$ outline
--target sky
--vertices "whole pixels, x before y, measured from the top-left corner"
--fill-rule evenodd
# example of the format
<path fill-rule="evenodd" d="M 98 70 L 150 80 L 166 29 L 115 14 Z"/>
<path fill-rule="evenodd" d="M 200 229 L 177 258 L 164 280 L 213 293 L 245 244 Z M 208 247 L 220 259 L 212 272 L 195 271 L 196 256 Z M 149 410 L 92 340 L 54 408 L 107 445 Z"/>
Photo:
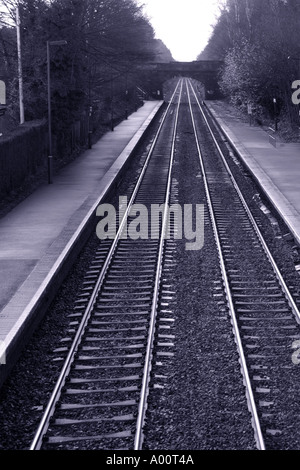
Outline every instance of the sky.
<path fill-rule="evenodd" d="M 145 11 L 156 33 L 156 38 L 161 39 L 170 50 L 175 60 L 180 61 L 194 61 L 207 44 L 212 29 L 211 25 L 215 24 L 218 13 L 218 0 L 140 0 L 139 4 L 145 4 Z"/>

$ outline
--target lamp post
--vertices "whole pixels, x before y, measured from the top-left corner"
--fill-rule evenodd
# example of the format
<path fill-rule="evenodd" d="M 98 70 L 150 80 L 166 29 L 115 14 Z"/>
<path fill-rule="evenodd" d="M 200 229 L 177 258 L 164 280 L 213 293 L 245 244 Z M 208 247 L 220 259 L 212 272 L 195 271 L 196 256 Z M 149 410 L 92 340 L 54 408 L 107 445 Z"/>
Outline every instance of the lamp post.
<path fill-rule="evenodd" d="M 298 62 L 299 70 L 299 74 L 300 72 L 300 57 L 298 57 L 288 56 L 288 60 L 294 60 Z M 300 80 L 300 75 L 299 78 Z"/>
<path fill-rule="evenodd" d="M 129 98 L 128 81 L 128 74 L 126 70 L 125 81 L 125 88 L 126 104 L 125 115 L 126 121 L 128 118 L 128 106 Z"/>
<path fill-rule="evenodd" d="M 53 165 L 52 144 L 52 124 L 51 119 L 52 121 L 51 114 L 51 85 L 50 62 L 50 46 L 57 46 L 66 45 L 68 41 L 62 40 L 56 41 L 47 41 L 47 71 L 48 93 L 48 135 L 49 140 L 48 163 L 48 184 L 53 184 Z"/>
<path fill-rule="evenodd" d="M 111 73 L 111 131 L 114 131 L 114 80 L 113 73 Z"/>
<path fill-rule="evenodd" d="M 20 20 L 19 3 L 16 8 L 16 19 L 17 35 L 17 39 L 18 61 L 18 70 L 19 90 L 19 94 L 20 116 L 20 125 L 24 124 L 25 120 L 24 113 L 24 101 L 23 82 L 22 61 L 21 40 L 20 24 Z"/>
<path fill-rule="evenodd" d="M 275 132 L 279 131 L 278 130 L 278 126 L 277 115 L 277 100 L 274 96 L 273 100 L 274 112 L 274 116 Z"/>

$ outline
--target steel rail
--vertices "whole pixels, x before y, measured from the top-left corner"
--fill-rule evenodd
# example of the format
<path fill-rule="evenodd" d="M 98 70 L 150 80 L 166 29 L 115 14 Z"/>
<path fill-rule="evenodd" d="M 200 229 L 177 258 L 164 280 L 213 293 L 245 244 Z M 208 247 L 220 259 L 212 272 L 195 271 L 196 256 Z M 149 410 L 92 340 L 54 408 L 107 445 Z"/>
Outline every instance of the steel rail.
<path fill-rule="evenodd" d="M 192 88 L 200 110 L 215 144 L 218 151 L 226 168 L 236 190 L 247 214 L 258 236 L 264 250 L 267 255 L 275 273 L 277 278 L 281 285 L 287 300 L 292 310 L 297 322 L 300 324 L 300 312 L 286 283 L 276 262 L 273 257 L 267 244 L 261 232 L 247 203 L 244 198 L 242 193 L 231 171 L 224 155 L 215 137 L 210 125 L 200 104 L 197 96 L 192 86 Z"/>
<path fill-rule="evenodd" d="M 47 431 L 50 420 L 54 412 L 56 404 L 59 399 L 66 380 L 85 329 L 90 317 L 100 289 L 110 264 L 117 245 L 122 236 L 123 231 L 129 214 L 137 193 L 140 187 L 153 152 L 158 139 L 171 106 L 180 84 L 182 85 L 182 80 L 179 80 L 166 110 L 162 118 L 161 122 L 151 146 L 137 182 L 126 209 L 113 242 L 100 273 L 81 321 L 59 376 L 49 400 L 41 421 L 30 446 L 29 450 L 40 450 L 43 438 Z"/>
<path fill-rule="evenodd" d="M 162 265 L 166 231 L 169 212 L 168 209 L 168 205 L 170 194 L 172 172 L 175 150 L 175 144 L 177 132 L 178 119 L 182 93 L 183 81 L 181 81 L 181 86 L 176 115 L 172 139 L 171 156 L 169 165 L 169 169 L 166 193 L 160 242 L 154 289 L 148 338 L 144 369 L 143 374 L 142 387 L 137 420 L 136 431 L 134 446 L 134 450 L 142 450 L 143 438 L 143 425 L 144 425 L 148 394 L 151 369 L 153 347 L 156 321 L 160 282 L 162 270 Z"/>
<path fill-rule="evenodd" d="M 246 391 L 248 402 L 252 416 L 252 423 L 254 428 L 257 445 L 259 450 L 265 450 L 265 446 L 258 414 L 246 361 L 244 351 L 238 326 L 237 319 L 232 297 L 227 273 L 221 244 L 211 196 L 206 174 L 202 153 L 200 145 L 191 102 L 189 87 L 190 86 L 194 94 L 195 92 L 189 80 L 187 83 L 187 90 L 190 110 L 199 157 L 205 188 L 214 234 L 218 250 L 220 265 L 226 293 L 228 305 L 232 321 L 233 328 L 240 359 L 240 363 Z M 198 99 L 195 94 L 197 101 L 200 107 Z"/>

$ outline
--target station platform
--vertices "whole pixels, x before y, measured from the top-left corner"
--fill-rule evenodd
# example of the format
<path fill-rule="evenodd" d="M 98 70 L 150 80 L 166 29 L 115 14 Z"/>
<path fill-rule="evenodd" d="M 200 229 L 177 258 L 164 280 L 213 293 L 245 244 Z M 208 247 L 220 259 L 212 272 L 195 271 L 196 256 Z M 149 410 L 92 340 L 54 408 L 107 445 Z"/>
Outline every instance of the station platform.
<path fill-rule="evenodd" d="M 53 184 L 42 185 L 31 195 L 0 220 L 0 386 L 18 357 L 21 339 L 36 321 L 42 303 L 45 303 L 45 297 L 51 297 L 53 279 L 57 276 L 69 255 L 85 230 L 90 219 L 95 218 L 96 210 L 104 196 L 116 182 L 130 156 L 162 105 L 164 101 L 146 101 L 142 107 L 117 126 L 113 132 L 108 132 L 92 147 L 54 176 Z"/>
<path fill-rule="evenodd" d="M 206 101 L 205 104 L 215 118 L 227 138 L 228 142 L 232 144 L 262 189 L 264 193 L 271 202 L 288 227 L 298 245 L 300 244 L 300 143 L 285 143 L 277 141 L 275 147 L 273 138 L 269 139 L 269 135 L 274 136 L 274 134 L 258 126 L 253 126 L 239 118 L 236 115 L 228 106 L 224 106 L 222 102 L 214 101 Z"/>

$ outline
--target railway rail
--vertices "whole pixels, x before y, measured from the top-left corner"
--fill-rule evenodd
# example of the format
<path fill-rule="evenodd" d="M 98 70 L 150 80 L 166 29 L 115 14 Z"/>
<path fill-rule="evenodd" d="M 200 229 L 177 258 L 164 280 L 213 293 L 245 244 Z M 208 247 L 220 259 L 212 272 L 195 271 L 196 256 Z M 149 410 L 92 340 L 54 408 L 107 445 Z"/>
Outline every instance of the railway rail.
<path fill-rule="evenodd" d="M 228 307 L 238 350 L 248 403 L 251 414 L 258 449 L 263 450 L 267 448 L 268 437 L 281 436 L 292 446 L 293 435 L 290 431 L 294 427 L 295 418 L 292 414 L 300 412 L 297 400 L 299 386 L 297 382 L 293 383 L 292 342 L 300 339 L 300 315 L 298 306 L 275 261 L 260 229 L 231 171 L 217 139 L 212 124 L 198 98 L 192 83 L 188 79 L 189 104 L 210 214 L 217 246 Z M 206 133 L 207 141 L 211 142 L 212 152 L 202 151 L 200 141 Z"/>
<path fill-rule="evenodd" d="M 67 355 L 62 371 L 30 449 L 130 449 L 141 450 L 143 446 L 145 421 L 151 381 L 154 373 L 156 384 L 162 379 L 153 363 L 155 349 L 162 356 L 169 356 L 173 345 L 170 335 L 157 333 L 157 318 L 164 260 L 172 261 L 172 250 L 165 253 L 168 215 L 166 210 L 161 220 L 152 230 L 157 235 L 144 240 L 135 240 L 124 237 L 124 231 L 134 214 L 130 213 L 133 204 L 142 204 L 149 208 L 151 204 L 169 204 L 172 185 L 172 169 L 176 145 L 178 119 L 183 93 L 187 99 L 191 126 L 197 149 L 211 226 L 214 234 L 220 267 L 220 276 L 240 362 L 240 366 L 257 447 L 261 450 L 277 447 L 273 438 L 280 437 L 279 447 L 293 448 L 293 429 L 300 412 L 298 401 L 299 385 L 294 376 L 295 370 L 292 360 L 292 342 L 300 339 L 300 315 L 298 305 L 281 273 L 230 169 L 220 145 L 210 118 L 201 103 L 191 80 L 180 79 L 164 115 L 128 205 L 124 210 L 116 235 L 110 240 L 102 241 L 86 278 L 85 284 L 77 299 L 74 314 L 75 339 L 71 347 L 56 352 Z M 162 325 L 169 325 L 172 320 L 166 312 L 159 318 Z"/>
<path fill-rule="evenodd" d="M 165 113 L 139 178 L 112 242 L 107 241 L 101 245 L 86 282 L 86 289 L 78 300 L 78 308 L 73 314 L 82 318 L 58 380 L 30 449 L 35 450 L 43 448 L 77 448 L 79 442 L 84 441 L 93 448 L 141 448 L 143 437 L 142 433 L 148 394 L 156 319 L 156 314 L 164 249 L 164 236 L 168 219 L 167 205 L 170 197 L 171 178 L 177 122 L 183 82 L 180 79 Z M 166 206 L 161 220 L 147 240 L 132 240 L 125 235 L 133 204 L 143 204 L 148 207 L 155 202 Z M 167 346 L 162 343 L 161 348 Z"/>

